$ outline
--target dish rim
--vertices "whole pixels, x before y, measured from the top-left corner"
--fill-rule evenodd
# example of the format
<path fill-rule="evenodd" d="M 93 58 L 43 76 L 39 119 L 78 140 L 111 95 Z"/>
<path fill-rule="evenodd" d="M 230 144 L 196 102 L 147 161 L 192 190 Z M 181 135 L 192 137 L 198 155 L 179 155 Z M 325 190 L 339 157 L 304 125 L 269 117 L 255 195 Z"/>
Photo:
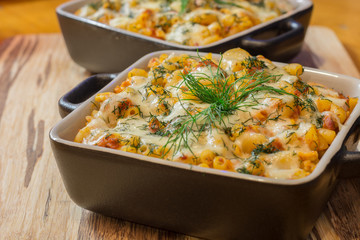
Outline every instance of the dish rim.
<path fill-rule="evenodd" d="M 196 46 L 191 46 L 174 43 L 168 41 L 147 36 L 139 33 L 133 32 L 123 29 L 112 27 L 110 25 L 102 23 L 82 17 L 76 16 L 75 14 L 65 10 L 73 5 L 81 3 L 93 2 L 96 0 L 73 0 L 62 4 L 56 8 L 56 13 L 63 16 L 67 17 L 80 22 L 122 34 L 136 38 L 144 39 L 154 43 L 155 44 L 161 44 L 165 46 L 180 49 L 193 51 L 196 50 L 200 50 L 214 47 L 231 41 L 266 27 L 281 21 L 288 19 L 297 14 L 303 11 L 310 10 L 313 6 L 312 0 L 288 0 L 295 3 L 298 5 L 294 10 L 281 15 L 273 19 L 259 24 L 237 33 L 214 42 L 206 45 Z"/>
<path fill-rule="evenodd" d="M 336 154 L 342 148 L 345 139 L 353 125 L 360 115 L 360 101 L 355 107 L 349 117 L 343 125 L 341 130 L 337 134 L 334 140 L 320 160 L 313 172 L 307 176 L 299 179 L 277 179 L 268 177 L 256 176 L 247 174 L 209 168 L 205 168 L 184 163 L 169 161 L 159 158 L 151 157 L 135 153 L 132 153 L 114 149 L 74 142 L 60 137 L 60 131 L 62 127 L 72 123 L 73 117 L 78 121 L 83 121 L 83 119 L 79 119 L 80 111 L 85 111 L 90 105 L 94 97 L 97 93 L 111 90 L 117 85 L 126 80 L 127 74 L 131 69 L 147 63 L 153 57 L 163 54 L 190 54 L 192 55 L 199 54 L 204 57 L 208 52 L 199 52 L 176 50 L 163 50 L 153 52 L 145 55 L 132 64 L 127 68 L 121 72 L 110 82 L 100 90 L 85 101 L 77 108 L 55 124 L 49 132 L 49 136 L 52 141 L 71 147 L 86 149 L 94 151 L 118 155 L 172 167 L 180 168 L 186 170 L 194 171 L 206 174 L 210 174 L 239 179 L 278 185 L 298 185 L 310 182 L 320 176 Z M 309 76 L 319 75 L 327 77 L 330 79 L 340 79 L 345 80 L 357 87 L 359 94 L 351 97 L 360 97 L 360 79 L 353 77 L 318 69 L 308 67 L 304 67 L 304 74 L 309 74 Z M 280 67 L 288 63 L 272 62 Z M 221 55 L 212 53 L 214 57 L 218 57 Z M 325 80 L 325 82 L 330 83 L 330 80 Z"/>

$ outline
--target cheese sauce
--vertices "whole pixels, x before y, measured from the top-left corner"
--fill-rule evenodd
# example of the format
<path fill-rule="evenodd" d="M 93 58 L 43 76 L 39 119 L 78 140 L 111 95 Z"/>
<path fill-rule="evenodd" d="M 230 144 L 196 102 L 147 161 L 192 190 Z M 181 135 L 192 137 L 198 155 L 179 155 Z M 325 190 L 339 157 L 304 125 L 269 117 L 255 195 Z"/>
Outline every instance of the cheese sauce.
<path fill-rule="evenodd" d="M 165 54 L 150 60 L 147 69 L 132 69 L 128 74 L 128 78 L 112 92 L 100 93 L 94 99 L 100 104 L 87 119 L 87 125 L 78 132 L 75 141 L 87 144 L 102 146 L 199 166 L 275 178 L 294 179 L 304 177 L 311 173 L 356 104 L 358 99 L 345 97 L 341 94 L 320 84 L 304 82 L 299 78 L 303 70 L 300 64 L 290 64 L 281 68 L 277 67 L 270 61 L 261 56 L 255 57 L 238 48 L 225 52 L 220 60 L 212 58 L 211 54 L 204 57 L 183 55 Z"/>
<path fill-rule="evenodd" d="M 76 15 L 104 23 L 116 28 L 119 28 L 179 44 L 194 46 L 206 45 L 237 33 L 256 25 L 270 20 L 294 9 L 286 0 L 266 0 L 254 1 L 256 0 L 240 1 L 231 0 L 225 1 L 199 0 L 182 1 L 178 0 L 169 1 L 165 0 L 103 0 L 98 2 L 86 5 L 76 11 Z"/>

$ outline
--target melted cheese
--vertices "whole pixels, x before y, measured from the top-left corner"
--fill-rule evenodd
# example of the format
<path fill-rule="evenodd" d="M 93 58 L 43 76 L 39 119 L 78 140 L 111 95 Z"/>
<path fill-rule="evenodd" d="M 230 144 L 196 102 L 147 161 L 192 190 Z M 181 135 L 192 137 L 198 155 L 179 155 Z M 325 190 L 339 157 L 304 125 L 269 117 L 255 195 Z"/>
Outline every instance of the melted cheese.
<path fill-rule="evenodd" d="M 224 53 L 223 63 L 224 69 L 220 68 L 216 59 L 195 57 L 184 55 L 163 55 L 150 61 L 148 72 L 133 68 L 128 78 L 115 93 L 103 93 L 96 97 L 101 103 L 100 108 L 87 118 L 88 124 L 79 132 L 75 140 L 88 144 L 114 148 L 185 163 L 275 178 L 300 178 L 310 174 L 333 139 L 335 132 L 343 125 L 342 114 L 349 116 L 348 99 L 335 91 L 324 86 L 302 82 L 297 76 L 291 75 L 262 57 L 252 57 L 239 49 Z M 318 111 L 318 99 L 328 99 L 326 107 L 322 106 L 323 112 Z M 227 106 L 232 100 L 234 104 L 232 108 Z M 239 68 L 233 73 L 233 68 Z"/>
<path fill-rule="evenodd" d="M 114 27 L 123 29 L 175 43 L 193 46 L 206 45 L 245 30 L 258 24 L 272 19 L 292 10 L 293 6 L 286 1 L 282 0 L 270 0 L 257 2 L 255 1 L 239 1 L 231 0 L 221 3 L 213 1 L 206 1 L 192 0 L 188 2 L 187 6 L 182 6 L 181 0 L 168 1 L 166 0 L 153 0 L 149 1 L 137 0 L 112 0 L 108 1 L 100 1 L 86 5 L 77 10 L 76 15 L 104 23 Z"/>

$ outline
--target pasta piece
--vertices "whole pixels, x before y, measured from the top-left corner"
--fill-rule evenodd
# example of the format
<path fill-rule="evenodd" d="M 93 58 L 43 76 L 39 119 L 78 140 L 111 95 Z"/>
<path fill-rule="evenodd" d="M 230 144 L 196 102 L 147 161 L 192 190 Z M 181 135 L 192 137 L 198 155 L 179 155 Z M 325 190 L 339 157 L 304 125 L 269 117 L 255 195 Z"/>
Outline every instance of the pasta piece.
<path fill-rule="evenodd" d="M 129 70 L 127 79 L 114 88 L 114 92 L 106 92 L 97 94 L 85 123 L 75 136 L 74 141 L 159 158 L 184 164 L 259 176 L 286 179 L 296 179 L 308 176 L 316 167 L 321 158 L 333 142 L 339 130 L 346 121 L 358 102 L 357 98 L 347 97 L 321 84 L 305 82 L 300 77 L 303 67 L 298 64 L 290 64 L 281 69 L 263 56 L 252 56 L 243 49 L 237 48 L 225 52 L 220 59 L 210 53 L 202 57 L 183 54 L 164 54 L 150 59 L 146 69 L 134 68 Z M 208 24 L 215 29 L 217 25 L 198 18 L 200 24 Z M 141 16 L 142 20 L 151 16 L 152 12 L 146 12 Z M 256 18 L 242 15 L 252 22 L 256 22 Z M 147 29 L 147 22 L 139 22 L 140 25 Z"/>

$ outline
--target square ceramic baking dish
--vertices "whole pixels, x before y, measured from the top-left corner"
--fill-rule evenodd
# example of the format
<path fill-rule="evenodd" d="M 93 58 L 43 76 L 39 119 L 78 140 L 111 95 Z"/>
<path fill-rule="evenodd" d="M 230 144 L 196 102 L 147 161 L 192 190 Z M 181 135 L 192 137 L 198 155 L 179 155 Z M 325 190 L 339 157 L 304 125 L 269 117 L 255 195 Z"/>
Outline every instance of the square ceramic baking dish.
<path fill-rule="evenodd" d="M 172 43 L 125 30 L 114 28 L 98 22 L 76 16 L 74 12 L 82 6 L 95 0 L 74 0 L 59 6 L 56 10 L 57 16 L 66 45 L 72 59 L 78 64 L 90 71 L 95 73 L 106 72 L 119 72 L 123 70 L 138 59 L 148 53 L 161 50 L 184 50 L 220 53 L 230 48 L 241 47 L 247 50 L 253 55 L 261 54 L 270 59 L 280 61 L 284 61 L 293 57 L 300 51 L 310 19 L 313 7 L 313 3 L 309 0 L 288 0 L 294 6 L 294 10 L 265 23 L 257 25 L 249 29 L 221 40 L 205 46 L 188 46 Z"/>
<path fill-rule="evenodd" d="M 88 93 L 94 94 L 98 88 L 108 83 L 100 92 L 111 91 L 127 78 L 127 73 L 133 68 L 145 68 L 150 59 L 163 53 L 170 54 L 174 51 L 161 51 L 146 55 L 117 76 L 109 74 L 96 75 L 86 80 L 60 99 L 61 112 L 64 117 L 70 109 L 75 109 L 52 128 L 50 135 L 52 149 L 67 192 L 73 201 L 83 208 L 102 214 L 159 228 L 178 232 L 207 239 L 305 239 L 322 211 L 334 187 L 340 172 L 348 176 L 360 173 L 360 152 L 351 152 L 348 146 L 356 141 L 349 139 L 350 133 L 356 133 L 359 128 L 360 105 L 358 104 L 313 172 L 305 178 L 294 180 L 280 180 L 206 168 L 168 161 L 127 152 L 72 142 L 76 134 L 85 123 L 85 116 L 89 114 L 94 96 L 89 97 Z M 306 68 L 302 80 L 321 83 L 350 96 L 359 97 L 360 89 L 360 80 L 347 76 Z M 197 54 L 192 52 L 184 52 L 193 55 Z M 354 140 L 358 137 L 351 135 Z M 86 99 L 84 103 L 78 104 Z"/>

